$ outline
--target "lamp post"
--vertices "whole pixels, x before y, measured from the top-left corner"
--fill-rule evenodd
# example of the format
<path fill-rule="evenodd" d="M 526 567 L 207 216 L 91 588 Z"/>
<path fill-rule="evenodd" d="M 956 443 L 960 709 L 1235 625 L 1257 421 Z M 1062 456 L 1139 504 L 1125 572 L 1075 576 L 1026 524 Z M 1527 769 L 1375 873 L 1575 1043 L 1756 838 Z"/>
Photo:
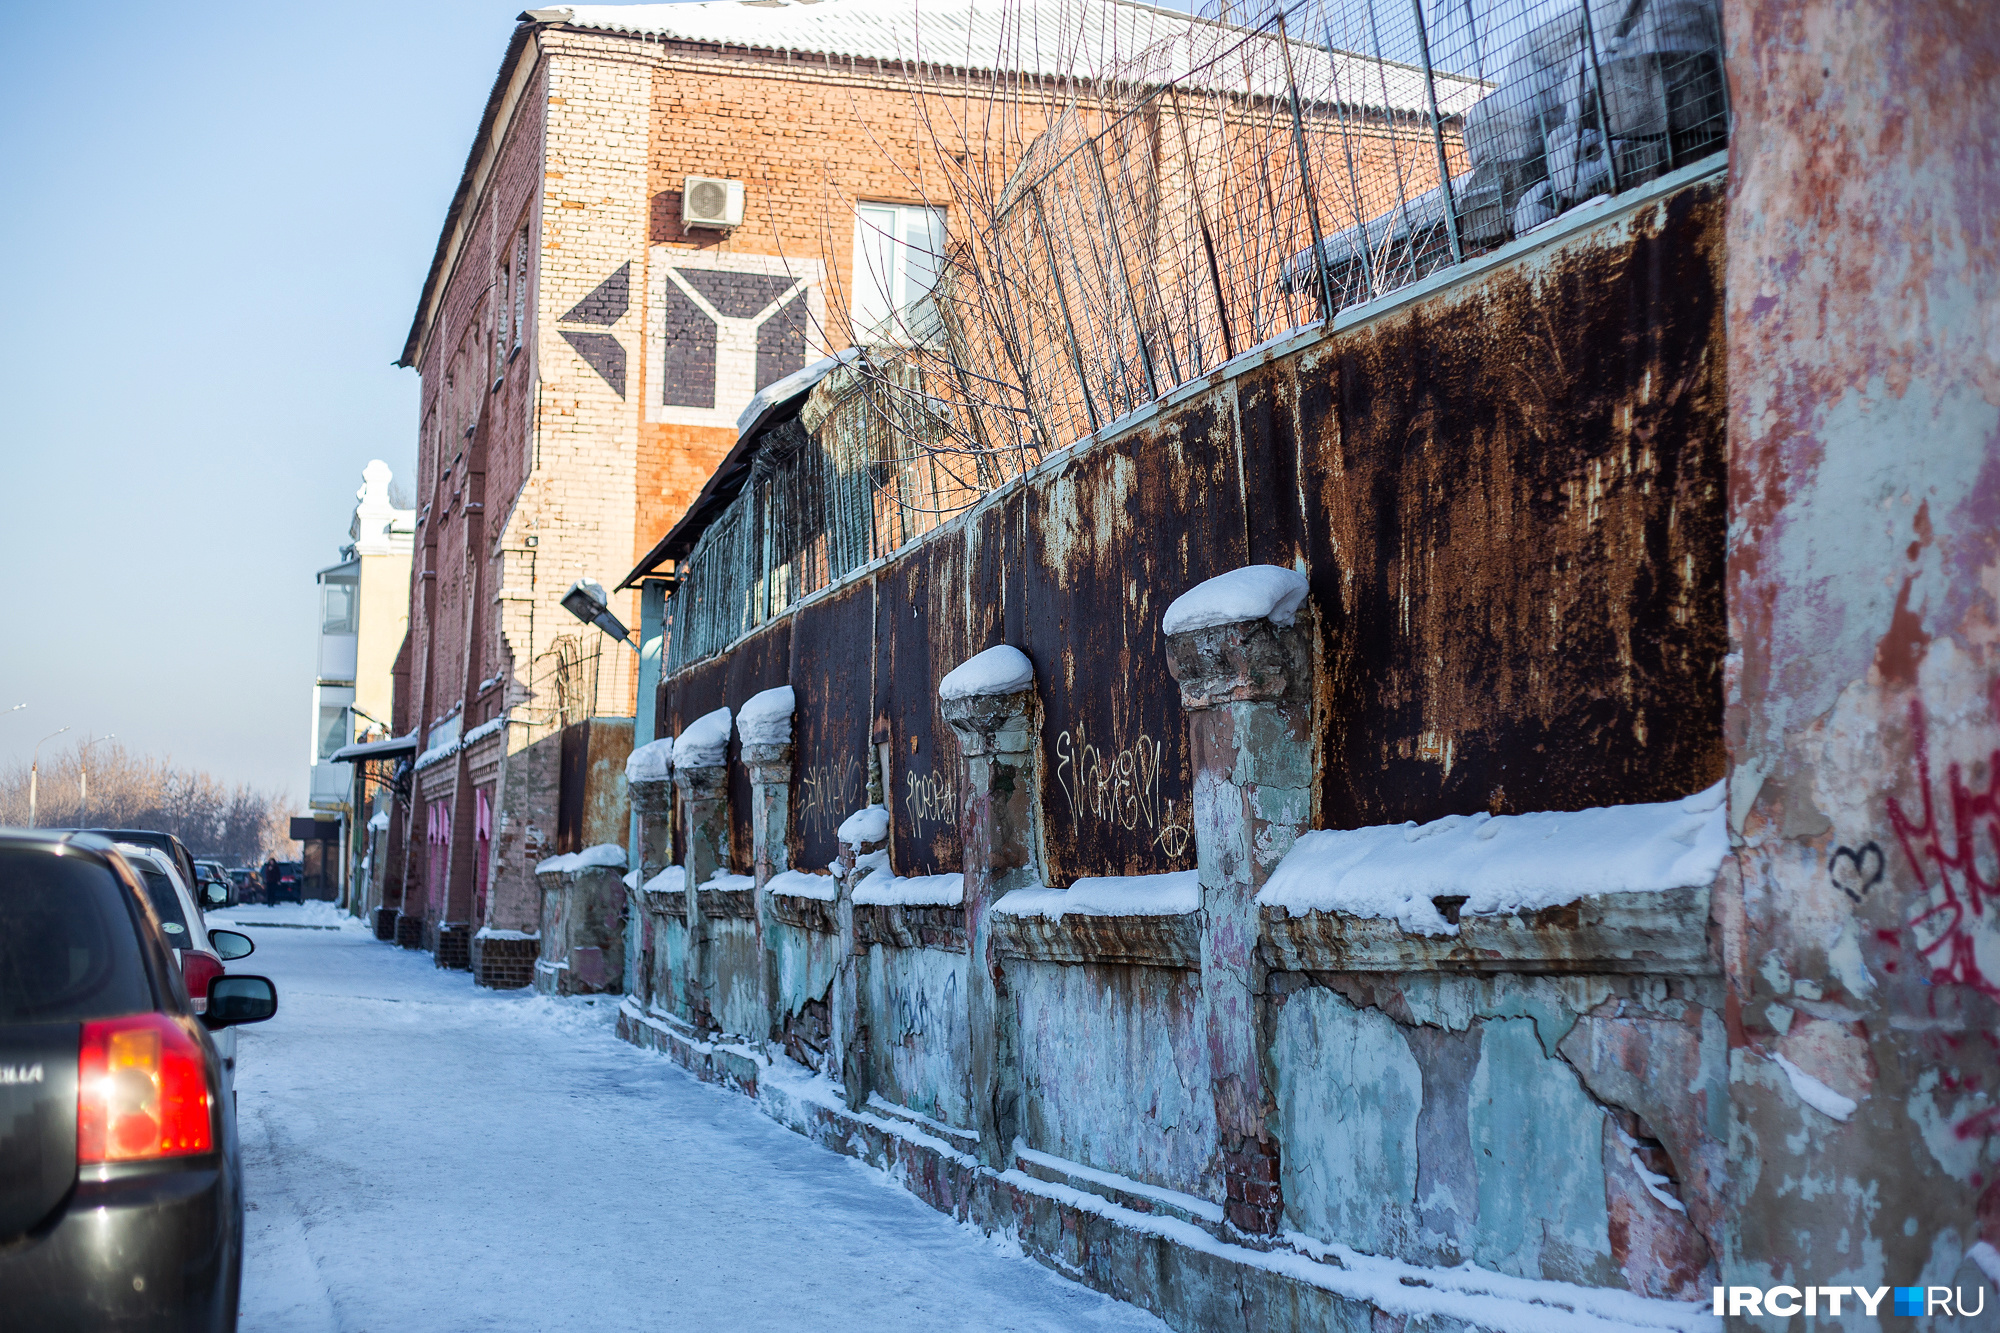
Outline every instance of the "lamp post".
<path fill-rule="evenodd" d="M 71 727 L 65 726 L 39 740 L 34 748 L 31 763 L 30 814 L 29 827 L 38 827 L 38 758 L 40 746 L 53 738 L 68 731 Z"/>
<path fill-rule="evenodd" d="M 79 747 L 79 767 L 80 801 L 78 824 L 88 823 L 87 752 L 93 745 L 116 738 L 114 733 L 101 738 L 95 738 L 87 741 Z"/>

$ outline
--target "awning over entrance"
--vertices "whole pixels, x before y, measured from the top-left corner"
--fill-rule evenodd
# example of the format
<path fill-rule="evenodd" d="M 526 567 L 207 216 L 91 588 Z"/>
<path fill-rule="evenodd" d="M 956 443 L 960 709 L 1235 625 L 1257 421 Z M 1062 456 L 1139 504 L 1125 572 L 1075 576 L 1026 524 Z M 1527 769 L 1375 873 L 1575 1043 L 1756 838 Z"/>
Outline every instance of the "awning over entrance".
<path fill-rule="evenodd" d="M 372 759 L 390 759 L 414 754 L 417 747 L 417 735 L 413 732 L 404 736 L 376 741 L 351 744 L 339 749 L 329 756 L 326 762 L 353 762 Z"/>

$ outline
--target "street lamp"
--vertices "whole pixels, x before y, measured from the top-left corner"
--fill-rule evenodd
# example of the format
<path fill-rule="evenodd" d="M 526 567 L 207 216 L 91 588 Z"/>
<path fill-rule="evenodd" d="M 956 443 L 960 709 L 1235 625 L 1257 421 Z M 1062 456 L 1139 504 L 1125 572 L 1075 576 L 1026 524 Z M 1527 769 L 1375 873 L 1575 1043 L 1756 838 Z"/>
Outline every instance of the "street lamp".
<path fill-rule="evenodd" d="M 40 746 L 49 740 L 72 729 L 66 725 L 38 741 L 34 749 L 31 761 L 30 812 L 29 827 L 37 827 L 38 809 L 38 758 Z"/>
<path fill-rule="evenodd" d="M 88 823 L 87 751 L 93 746 L 115 738 L 115 733 L 101 738 L 90 739 L 78 748 L 79 755 L 80 803 L 78 824 Z"/>
<path fill-rule="evenodd" d="M 608 609 L 608 598 L 602 584 L 589 578 L 581 578 L 575 582 L 562 599 L 562 605 L 582 622 L 595 625 L 608 635 L 632 647 L 637 651 L 637 645 L 631 643 L 628 628 Z"/>

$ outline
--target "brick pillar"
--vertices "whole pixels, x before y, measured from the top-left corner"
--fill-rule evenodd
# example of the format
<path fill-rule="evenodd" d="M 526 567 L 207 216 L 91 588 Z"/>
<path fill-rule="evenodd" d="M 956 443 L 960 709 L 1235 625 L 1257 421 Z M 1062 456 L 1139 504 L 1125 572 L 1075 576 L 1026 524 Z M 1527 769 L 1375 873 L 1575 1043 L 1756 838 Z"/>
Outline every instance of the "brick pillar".
<path fill-rule="evenodd" d="M 709 993 L 713 975 L 699 895 L 699 886 L 728 864 L 730 828 L 729 800 L 726 765 L 718 754 L 714 763 L 677 762 L 673 778 L 680 794 L 686 853 L 685 879 L 687 942 L 683 983 L 689 1020 L 698 1032 L 715 1030 Z M 704 754 L 694 757 L 706 759 L 713 756 Z"/>
<path fill-rule="evenodd" d="M 628 789 L 633 815 L 633 861 L 638 871 L 638 885 L 629 896 L 626 978 L 628 991 L 644 1006 L 653 999 L 654 954 L 657 941 L 657 915 L 647 909 L 643 886 L 671 862 L 672 781 L 670 761 L 660 777 L 631 777 L 632 766 L 628 764 Z M 644 752 L 634 751 L 636 761 Z"/>
<path fill-rule="evenodd" d="M 979 654 L 944 679 L 939 688 L 943 715 L 957 734 L 965 762 L 960 824 L 964 871 L 963 901 L 970 954 L 967 989 L 971 1089 L 982 1163 L 995 1170 L 1011 1169 L 1022 1095 L 1017 1007 L 1009 992 L 1004 967 L 992 950 L 991 905 L 1004 893 L 1039 883 L 1033 828 L 1037 715 L 1033 668 L 1018 650 L 1002 645 Z"/>
<path fill-rule="evenodd" d="M 1281 1229 L 1280 1146 L 1270 1130 L 1273 1091 L 1264 1018 L 1265 972 L 1258 959 L 1259 913 L 1254 896 L 1310 821 L 1312 801 L 1312 652 L 1307 628 L 1291 623 L 1306 589 L 1302 574 L 1259 565 L 1202 584 L 1171 606 L 1165 619 L 1170 666 L 1187 710 L 1194 775 L 1193 816 L 1204 920 L 1201 945 L 1202 997 L 1228 1221 L 1241 1232 L 1265 1236 Z"/>
<path fill-rule="evenodd" d="M 766 1027 L 758 1036 L 766 1042 L 778 1038 L 779 959 L 776 945 L 777 933 L 765 884 L 775 875 L 788 869 L 789 787 L 792 775 L 793 748 L 788 738 L 780 743 L 746 736 L 741 751 L 751 782 L 755 893 L 758 939 L 761 958 L 760 995 Z"/>

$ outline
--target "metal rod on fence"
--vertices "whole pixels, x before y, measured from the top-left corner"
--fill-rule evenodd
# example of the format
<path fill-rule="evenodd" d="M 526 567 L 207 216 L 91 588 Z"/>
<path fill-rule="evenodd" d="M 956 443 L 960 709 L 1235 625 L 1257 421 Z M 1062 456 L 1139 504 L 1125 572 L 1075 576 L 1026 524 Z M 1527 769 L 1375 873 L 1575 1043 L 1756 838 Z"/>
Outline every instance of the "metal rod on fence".
<path fill-rule="evenodd" d="M 1168 94 L 1189 174 L 1189 187 L 1195 206 L 1205 254 L 1217 305 L 1217 311 L 1226 359 L 1235 357 L 1234 341 L 1212 233 L 1201 191 L 1197 166 L 1192 154 L 1177 93 L 1170 87 Z"/>
<path fill-rule="evenodd" d="M 1321 304 L 1323 321 L 1330 322 L 1334 317 L 1336 305 L 1320 222 L 1308 163 L 1300 99 L 1296 81 L 1283 12 L 1279 11 L 1276 22 L 1278 36 L 1286 74 L 1302 190 L 1310 225 L 1316 261 L 1320 276 Z"/>
<path fill-rule="evenodd" d="M 1422 12 L 1422 0 L 1411 0 L 1422 70 L 1425 80 L 1447 232 L 1453 263 L 1458 264 L 1464 261 L 1457 210 L 1452 189 L 1446 150 L 1442 136 L 1440 115 L 1427 32 Z"/>
<path fill-rule="evenodd" d="M 1371 46 L 1383 98 L 1384 117 L 1389 127 L 1388 141 L 1391 160 L 1395 167 L 1398 201 L 1397 207 L 1406 225 L 1410 224 L 1408 186 L 1404 175 L 1391 98 L 1386 80 L 1387 62 L 1383 54 L 1374 0 L 1366 0 Z M 1385 227 L 1383 233 L 1381 262 L 1385 267 L 1394 245 L 1395 229 Z M 1376 263 L 1372 242 L 1367 238 L 1364 223 L 1364 240 L 1370 256 L 1371 273 Z M 1415 228 L 1410 226 L 1413 238 Z"/>
<path fill-rule="evenodd" d="M 1603 79 L 1595 39 L 1589 0 L 1580 0 L 1585 43 L 1597 97 L 1599 128 L 1612 191 L 1615 195 L 1620 189 L 1619 173 L 1612 141 L 1608 105 L 1605 97 Z M 1582 125 L 1578 125 L 1578 159 L 1582 157 Z"/>
<path fill-rule="evenodd" d="M 1326 52 L 1334 81 L 1334 101 L 1336 118 L 1343 146 L 1343 154 L 1354 202 L 1353 215 L 1355 225 L 1365 226 L 1363 199 L 1353 152 L 1353 135 L 1349 130 L 1347 118 L 1347 96 L 1340 86 L 1339 66 L 1329 20 L 1322 10 L 1322 24 L 1326 39 Z M 1371 252 L 1370 261 L 1364 268 L 1370 300 L 1380 293 Z M 1364 249 L 1368 249 L 1364 231 Z"/>
<path fill-rule="evenodd" d="M 1116 211 L 1103 164 L 1097 136 L 1092 136 L 1087 142 L 1105 207 L 1107 227 L 1124 292 L 1127 310 L 1134 323 L 1134 332 L 1142 365 L 1151 397 L 1156 401 L 1162 394 L 1133 290 L 1130 269 L 1116 222 Z"/>
<path fill-rule="evenodd" d="M 1082 362 L 1079 344 L 1048 228 L 1044 209 L 1041 201 L 1039 184 L 1029 188 L 1028 193 L 1034 204 L 1039 231 L 1050 266 L 1051 278 L 1055 287 L 1058 304 L 1063 316 L 1072 362 L 1090 421 L 1093 435 L 1099 430 L 1101 425 Z M 1051 447 L 1059 447 L 1051 440 Z"/>

